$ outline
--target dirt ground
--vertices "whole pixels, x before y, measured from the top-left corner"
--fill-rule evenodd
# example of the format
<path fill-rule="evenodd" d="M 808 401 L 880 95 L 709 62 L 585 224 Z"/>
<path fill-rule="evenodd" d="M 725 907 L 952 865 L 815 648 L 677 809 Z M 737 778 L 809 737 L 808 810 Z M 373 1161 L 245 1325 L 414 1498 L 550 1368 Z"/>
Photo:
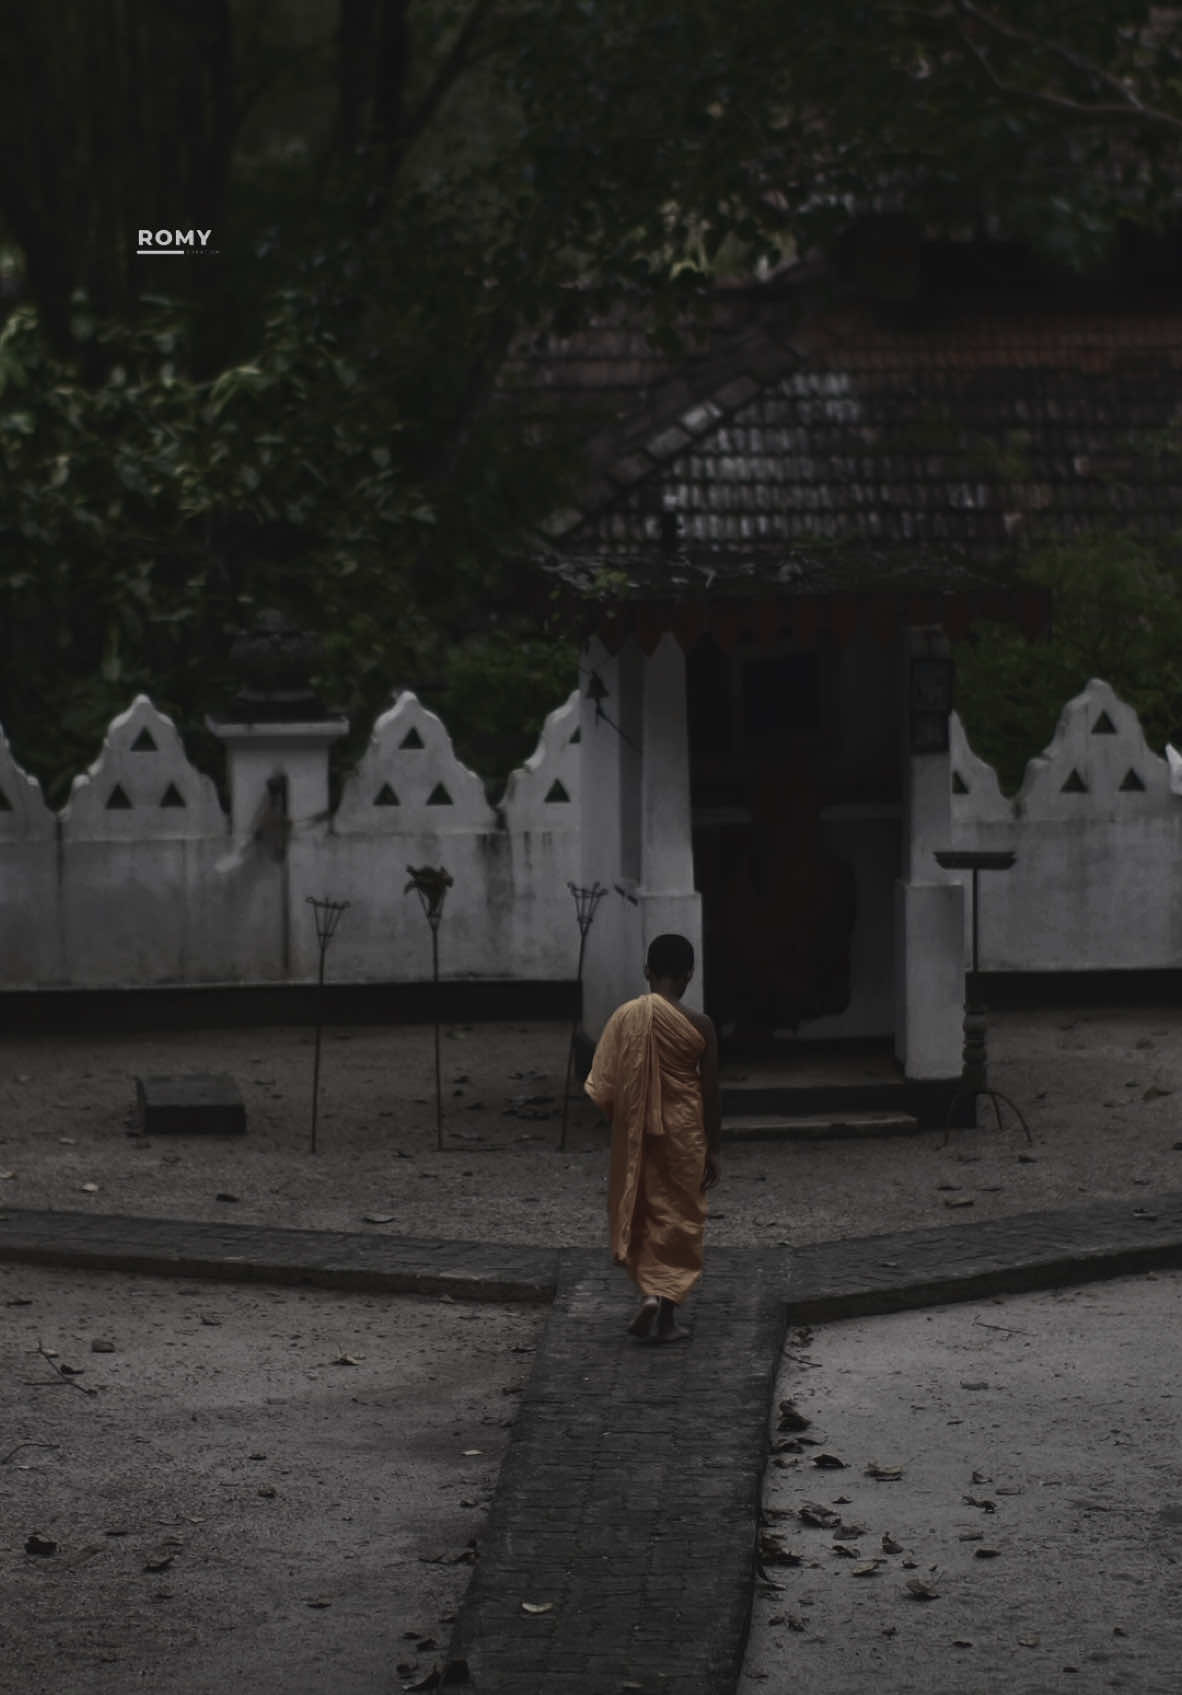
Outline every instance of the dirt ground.
<path fill-rule="evenodd" d="M 0 1691 L 12 1695 L 125 1695 L 137 1689 L 204 1695 L 249 1688 L 257 1695 L 383 1695 L 426 1678 L 448 1642 L 450 1622 L 470 1576 L 470 1541 L 479 1534 L 545 1309 L 256 1287 L 0 1264 Z"/>
<path fill-rule="evenodd" d="M 807 1690 L 810 1695 L 1044 1695 L 1053 1690 L 1175 1695 L 1182 1661 L 1182 1620 L 1177 1603 L 1182 1536 L 1182 1342 L 1177 1322 L 1182 1273 L 1164 1272 L 1097 1285 L 834 1324 L 791 1334 L 776 1391 L 809 1426 L 782 1434 L 765 1483 L 767 1578 L 756 1595 L 741 1695 Z"/>
<path fill-rule="evenodd" d="M 118 1037 L 11 1037 L 0 1041 L 0 1204 L 497 1241 L 593 1245 L 605 1239 L 607 1134 L 589 1101 L 571 1100 L 566 1151 L 558 1151 L 568 1028 L 558 1024 L 451 1026 L 442 1036 L 445 1151 L 436 1152 L 432 1031 L 426 1027 L 328 1030 L 324 1038 L 317 1154 L 310 1151 L 312 1039 L 307 1031 L 284 1028 Z M 722 1185 L 713 1195 L 708 1241 L 735 1244 L 803 1243 L 1074 1204 L 1182 1188 L 1182 1008 L 994 1013 L 990 1028 L 991 1080 L 1023 1107 L 1035 1139 L 1031 1149 L 1008 1113 L 999 1133 L 983 1103 L 986 1128 L 906 1137 L 808 1144 L 735 1143 L 725 1148 Z M 209 1072 L 233 1075 L 245 1102 L 249 1132 L 241 1138 L 145 1137 L 137 1130 L 134 1078 Z"/>
<path fill-rule="evenodd" d="M 113 1695 L 148 1686 L 201 1695 L 248 1682 L 257 1695 L 383 1695 L 427 1676 L 468 1576 L 463 1553 L 480 1528 L 543 1313 L 537 1310 L 0 1266 L 0 1692 Z M 317 1153 L 310 1152 L 311 1035 L 286 1028 L 98 1038 L 10 1037 L 0 1042 L 0 1204 L 527 1243 L 603 1243 L 608 1138 L 589 1102 L 572 1101 L 566 1150 L 558 1149 L 567 1028 L 559 1024 L 459 1026 L 444 1032 L 445 1150 L 435 1150 L 432 1031 L 422 1028 L 326 1031 Z M 713 1201 L 708 1243 L 802 1243 L 1124 1196 L 1139 1203 L 1182 1184 L 1182 1009 L 997 1013 L 991 1020 L 992 1081 L 1022 1104 L 1036 1139 L 1030 1150 L 1016 1125 L 870 1141 L 729 1145 Z M 241 1138 L 145 1137 L 136 1123 L 134 1077 L 228 1071 L 245 1099 L 249 1132 Z M 887 1424 L 876 1444 L 837 1398 L 812 1409 L 834 1443 L 903 1452 Z M 755 1658 L 750 1686 L 777 1687 L 775 1663 Z M 26 1551 L 34 1533 L 57 1545 L 48 1555 Z M 848 1628 L 833 1611 L 818 1636 Z"/>

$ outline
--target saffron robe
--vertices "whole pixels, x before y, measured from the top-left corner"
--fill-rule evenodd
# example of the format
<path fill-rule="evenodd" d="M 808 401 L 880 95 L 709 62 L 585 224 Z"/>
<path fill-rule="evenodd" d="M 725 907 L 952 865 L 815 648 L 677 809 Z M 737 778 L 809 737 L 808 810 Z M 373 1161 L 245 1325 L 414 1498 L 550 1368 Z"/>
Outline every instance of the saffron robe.
<path fill-rule="evenodd" d="M 614 1262 L 624 1265 L 642 1293 L 681 1302 L 701 1278 L 706 1199 L 701 1186 L 707 1149 L 699 1064 L 707 1042 L 697 1026 L 675 1005 L 658 994 L 646 994 L 617 1008 L 604 1027 L 584 1090 L 612 1121 L 612 1144 L 609 1189 L 609 1227 Z"/>

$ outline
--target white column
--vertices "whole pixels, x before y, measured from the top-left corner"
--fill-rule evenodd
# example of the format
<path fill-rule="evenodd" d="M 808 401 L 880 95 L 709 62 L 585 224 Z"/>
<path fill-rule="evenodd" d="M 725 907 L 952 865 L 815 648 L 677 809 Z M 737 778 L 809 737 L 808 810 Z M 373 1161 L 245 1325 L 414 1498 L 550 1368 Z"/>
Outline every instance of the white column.
<path fill-rule="evenodd" d="M 644 990 L 637 963 L 642 956 L 638 906 L 622 897 L 616 886 L 626 887 L 635 900 L 634 878 L 625 883 L 622 861 L 624 848 L 624 805 L 630 794 L 636 804 L 635 753 L 631 757 L 620 732 L 631 733 L 621 720 L 630 716 L 621 675 L 640 663 L 640 654 L 628 648 L 613 656 L 596 637 L 591 639 L 581 655 L 580 780 L 581 811 L 580 882 L 587 889 L 598 883 L 606 889 L 588 935 L 584 962 L 582 1028 L 592 1041 L 597 1040 L 610 1013 L 619 1003 Z M 599 712 L 589 686 L 594 676 L 605 691 Z M 573 957 L 578 945 L 573 898 L 569 916 Z"/>
<path fill-rule="evenodd" d="M 952 845 L 950 753 L 912 753 L 910 746 L 909 675 L 911 658 L 921 655 L 947 657 L 949 645 L 942 631 L 910 630 L 903 645 L 904 733 L 903 872 L 896 886 L 895 914 L 896 1006 L 895 1050 L 907 1077 L 915 1079 L 955 1079 L 962 1070 L 964 992 L 964 890 L 935 864 L 934 851 Z"/>
<path fill-rule="evenodd" d="M 642 950 L 657 935 L 674 931 L 688 937 L 699 964 L 685 999 L 699 1010 L 703 1003 L 701 899 L 694 886 L 685 657 L 673 635 L 666 633 L 644 666 L 641 702 L 641 878 Z"/>
<path fill-rule="evenodd" d="M 271 867 L 279 885 L 279 933 L 276 944 L 277 974 L 293 979 L 307 978 L 316 972 L 317 947 L 308 907 L 296 895 L 306 878 L 292 875 L 291 856 L 304 860 L 311 849 L 308 831 L 327 831 L 329 798 L 328 764 L 331 745 L 348 731 L 348 719 L 341 717 L 301 723 L 239 723 L 207 718 L 208 726 L 226 746 L 233 844 L 245 852 L 266 816 L 269 802 L 268 785 L 278 777 L 286 782 L 286 826 L 281 819 L 269 843 L 273 856 L 253 854 L 245 861 L 257 870 Z"/>

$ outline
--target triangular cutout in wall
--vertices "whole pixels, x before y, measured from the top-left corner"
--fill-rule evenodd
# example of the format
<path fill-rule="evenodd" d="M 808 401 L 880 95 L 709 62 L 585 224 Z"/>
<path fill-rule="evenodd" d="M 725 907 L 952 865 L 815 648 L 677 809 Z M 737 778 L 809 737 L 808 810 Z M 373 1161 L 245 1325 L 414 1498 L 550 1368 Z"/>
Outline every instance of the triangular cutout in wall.
<path fill-rule="evenodd" d="M 1130 768 L 1121 782 L 1119 788 L 1121 792 L 1142 792 L 1146 791 L 1146 785 L 1135 769 Z"/>
<path fill-rule="evenodd" d="M 412 725 L 400 743 L 400 749 L 422 749 L 424 744 L 416 727 Z"/>
<path fill-rule="evenodd" d="M 384 807 L 400 805 L 399 797 L 388 782 L 383 784 L 374 799 L 372 805 Z"/>
<path fill-rule="evenodd" d="M 1088 787 L 1077 769 L 1073 768 L 1068 777 L 1061 786 L 1061 793 L 1088 793 Z"/>
<path fill-rule="evenodd" d="M 162 808 L 185 808 L 187 803 L 174 784 L 170 782 L 159 803 Z"/>
<path fill-rule="evenodd" d="M 1102 710 L 1092 727 L 1092 734 L 1116 734 L 1116 728 L 1106 710 Z"/>
<path fill-rule="evenodd" d="M 954 771 L 952 775 L 952 793 L 956 795 L 967 795 L 971 792 L 968 786 L 964 781 L 959 772 Z"/>
<path fill-rule="evenodd" d="M 120 784 L 116 784 L 111 791 L 106 802 L 106 809 L 110 810 L 131 809 L 133 804 Z"/>
<path fill-rule="evenodd" d="M 4 790 L 0 787 L 0 811 L 12 811 L 13 807 L 7 795 Z"/>
<path fill-rule="evenodd" d="M 142 752 L 155 752 L 159 750 L 148 728 L 144 725 L 131 745 L 131 751 Z"/>
<path fill-rule="evenodd" d="M 453 805 L 452 798 L 442 782 L 436 784 L 427 798 L 427 805 Z"/>
<path fill-rule="evenodd" d="M 570 803 L 570 796 L 565 787 L 559 779 L 555 779 L 544 797 L 546 803 Z"/>
<path fill-rule="evenodd" d="M 577 727 L 568 739 L 568 745 L 576 745 L 580 743 L 581 739 L 581 727 Z"/>

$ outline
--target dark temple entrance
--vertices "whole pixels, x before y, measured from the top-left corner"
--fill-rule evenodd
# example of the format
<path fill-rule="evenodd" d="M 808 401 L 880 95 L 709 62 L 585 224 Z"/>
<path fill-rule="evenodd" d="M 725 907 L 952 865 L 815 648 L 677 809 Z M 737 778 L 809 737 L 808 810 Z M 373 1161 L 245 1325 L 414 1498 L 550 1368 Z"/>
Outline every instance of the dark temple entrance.
<path fill-rule="evenodd" d="M 793 1030 L 805 1020 L 843 1012 L 850 1000 L 850 940 L 856 910 L 853 871 L 825 847 L 820 822 L 834 706 L 835 671 L 824 638 L 815 646 L 738 644 L 728 653 L 707 635 L 691 651 L 686 662 L 695 878 L 702 900 L 706 1007 L 734 1046 L 763 1046 L 777 1030 Z"/>

